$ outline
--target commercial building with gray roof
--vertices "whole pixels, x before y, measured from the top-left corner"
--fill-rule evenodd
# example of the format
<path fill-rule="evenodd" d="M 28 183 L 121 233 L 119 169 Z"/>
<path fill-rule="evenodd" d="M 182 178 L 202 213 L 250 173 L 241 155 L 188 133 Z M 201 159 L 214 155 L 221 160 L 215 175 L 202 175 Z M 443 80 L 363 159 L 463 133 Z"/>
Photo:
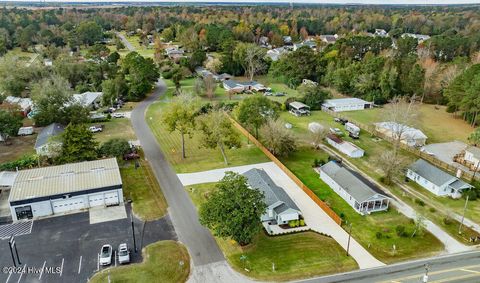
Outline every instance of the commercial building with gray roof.
<path fill-rule="evenodd" d="M 390 198 L 384 194 L 376 187 L 358 174 L 344 167 L 336 161 L 330 161 L 319 168 L 320 178 L 352 207 L 360 214 L 368 214 L 372 212 L 388 210 Z"/>
<path fill-rule="evenodd" d="M 12 217 L 15 220 L 26 218 L 32 218 L 64 213 L 89 208 L 94 206 L 115 205 L 123 202 L 122 181 L 117 161 L 115 158 L 106 159 L 31 169 L 19 171 L 15 179 L 10 191 L 9 201 Z"/>
<path fill-rule="evenodd" d="M 449 196 L 455 198 L 459 198 L 463 190 L 472 188 L 473 186 L 450 174 L 442 170 L 422 159 L 419 159 L 407 168 L 407 178 L 415 182 L 432 193 L 438 196 Z"/>
<path fill-rule="evenodd" d="M 247 179 L 250 188 L 261 191 L 264 195 L 264 199 L 267 206 L 267 210 L 261 218 L 262 222 L 268 222 L 275 225 L 288 224 L 289 221 L 300 219 L 301 212 L 297 206 L 284 190 L 281 187 L 277 186 L 264 170 L 253 168 L 243 174 Z"/>

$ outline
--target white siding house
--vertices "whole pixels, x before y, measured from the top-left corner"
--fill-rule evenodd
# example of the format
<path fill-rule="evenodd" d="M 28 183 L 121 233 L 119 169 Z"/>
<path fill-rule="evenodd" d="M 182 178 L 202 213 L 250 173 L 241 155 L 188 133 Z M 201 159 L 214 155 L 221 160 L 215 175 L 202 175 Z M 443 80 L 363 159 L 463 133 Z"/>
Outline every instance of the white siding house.
<path fill-rule="evenodd" d="M 326 139 L 328 143 L 329 144 L 343 153 L 350 157 L 355 158 L 359 158 L 364 156 L 364 150 L 360 148 L 354 144 L 350 142 L 342 140 L 341 138 L 335 135 L 331 134 L 329 135 L 328 135 Z"/>
<path fill-rule="evenodd" d="M 419 159 L 408 167 L 406 175 L 407 178 L 415 182 L 432 193 L 438 196 L 449 196 L 453 198 L 459 198 L 463 190 L 472 188 L 473 186 L 447 173 L 422 159 Z"/>
<path fill-rule="evenodd" d="M 371 108 L 373 107 L 373 103 L 357 98 L 342 98 L 338 99 L 328 99 L 322 104 L 322 108 L 332 111 L 336 112 L 351 111 L 361 110 Z"/>
<path fill-rule="evenodd" d="M 373 189 L 373 185 L 361 179 L 352 172 L 334 161 L 331 161 L 319 168 L 320 178 L 322 180 L 350 205 L 357 213 L 364 214 L 368 214 L 373 212 L 388 210 L 390 198 L 380 192 L 377 188 Z"/>

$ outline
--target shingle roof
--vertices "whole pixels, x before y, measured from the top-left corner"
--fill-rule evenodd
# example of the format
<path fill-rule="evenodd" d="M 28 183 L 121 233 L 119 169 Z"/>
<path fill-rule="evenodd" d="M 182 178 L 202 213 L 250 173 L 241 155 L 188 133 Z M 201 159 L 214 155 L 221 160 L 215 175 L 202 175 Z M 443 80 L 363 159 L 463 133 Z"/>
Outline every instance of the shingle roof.
<path fill-rule="evenodd" d="M 35 148 L 38 148 L 42 146 L 47 143 L 50 137 L 54 137 L 64 132 L 65 127 L 63 125 L 56 123 L 52 123 L 46 127 L 38 134 L 35 145 Z"/>
<path fill-rule="evenodd" d="M 447 173 L 426 161 L 422 159 L 418 159 L 418 160 L 409 166 L 408 169 L 409 169 L 425 179 L 438 186 L 444 186 L 447 182 L 451 186 L 455 186 L 454 188 L 459 187 L 457 188 L 467 187 L 471 187 L 470 185 L 459 179 Z"/>
<path fill-rule="evenodd" d="M 263 192 L 265 197 L 265 201 L 268 207 L 269 206 L 276 203 L 280 201 L 286 205 L 284 206 L 281 205 L 276 208 L 276 211 L 284 211 L 290 208 L 292 209 L 299 210 L 297 206 L 293 201 L 281 187 L 277 186 L 264 170 L 254 168 L 242 174 L 248 179 L 248 183 L 252 188 L 257 189 Z"/>
<path fill-rule="evenodd" d="M 9 202 L 61 194 L 65 194 L 93 189 L 115 186 L 122 184 L 120 173 L 117 160 L 114 158 L 61 165 L 19 171 L 11 190 L 9 198 Z"/>
<path fill-rule="evenodd" d="M 359 203 L 363 202 L 380 193 L 376 191 L 368 185 L 364 182 L 352 172 L 338 164 L 338 163 L 334 161 L 330 161 L 321 167 L 320 169 L 340 186 Z"/>

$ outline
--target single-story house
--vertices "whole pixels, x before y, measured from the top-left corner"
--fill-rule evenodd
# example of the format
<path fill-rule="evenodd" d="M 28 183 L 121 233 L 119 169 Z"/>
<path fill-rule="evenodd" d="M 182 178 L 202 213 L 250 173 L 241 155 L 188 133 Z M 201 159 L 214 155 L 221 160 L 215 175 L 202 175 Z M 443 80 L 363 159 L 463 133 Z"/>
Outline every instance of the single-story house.
<path fill-rule="evenodd" d="M 279 47 L 279 48 L 272 49 L 267 51 L 266 53 L 266 57 L 270 58 L 273 61 L 277 61 L 283 54 L 287 54 L 288 52 L 288 50 L 283 47 Z"/>
<path fill-rule="evenodd" d="M 217 76 L 218 80 L 224 82 L 222 81 L 229 80 L 233 77 L 233 76 L 227 73 L 223 73 Z"/>
<path fill-rule="evenodd" d="M 25 118 L 31 110 L 33 106 L 33 101 L 29 98 L 24 98 L 11 96 L 7 96 L 4 101 L 5 102 L 12 105 L 18 106 L 20 110 L 20 112 Z"/>
<path fill-rule="evenodd" d="M 223 86 L 226 91 L 242 92 L 245 91 L 254 91 L 258 92 L 267 90 L 267 89 L 264 85 L 259 83 L 255 81 L 241 82 L 231 79 L 223 81 Z"/>
<path fill-rule="evenodd" d="M 359 110 L 368 109 L 373 107 L 373 102 L 368 102 L 364 100 L 357 98 L 342 98 L 338 99 L 326 99 L 322 105 L 322 108 L 332 111 L 336 112 L 351 111 Z"/>
<path fill-rule="evenodd" d="M 328 44 L 333 44 L 337 41 L 338 37 L 338 35 L 336 34 L 334 35 L 321 35 L 319 36 L 320 40 Z"/>
<path fill-rule="evenodd" d="M 382 29 L 375 29 L 374 36 L 383 37 L 388 37 L 388 32 L 387 34 L 386 30 Z"/>
<path fill-rule="evenodd" d="M 296 101 L 289 103 L 289 112 L 294 115 L 297 116 L 306 116 L 310 115 L 310 108 L 309 106 L 297 101 Z"/>
<path fill-rule="evenodd" d="M 405 33 L 401 35 L 402 38 L 409 37 L 411 37 L 417 39 L 418 43 L 421 43 L 431 38 L 430 37 L 429 35 L 415 34 L 409 33 Z"/>
<path fill-rule="evenodd" d="M 334 134 L 328 134 L 326 138 L 328 144 L 329 144 L 343 153 L 350 157 L 355 158 L 359 158 L 364 156 L 364 150 L 360 148 L 351 142 L 345 141 L 336 135 Z"/>
<path fill-rule="evenodd" d="M 302 47 L 306 46 L 312 49 L 315 49 L 316 47 L 316 42 L 312 40 L 306 40 L 300 43 L 295 43 L 293 46 L 293 50 L 295 51 Z"/>
<path fill-rule="evenodd" d="M 342 166 L 337 161 L 330 161 L 319 168 L 320 178 L 322 180 L 349 204 L 357 212 L 363 215 L 375 212 L 388 210 L 390 198 L 383 193 L 372 184 L 363 178 L 358 173 L 353 172 Z"/>
<path fill-rule="evenodd" d="M 10 189 L 12 187 L 16 177 L 18 174 L 18 172 L 7 171 L 4 171 L 0 172 L 0 190 L 6 189 Z"/>
<path fill-rule="evenodd" d="M 414 181 L 421 186 L 437 196 L 449 196 L 453 198 L 459 198 L 463 190 L 472 188 L 473 186 L 465 182 L 458 178 L 447 173 L 426 161 L 422 159 L 419 159 L 408 167 L 406 175 L 407 178 Z"/>
<path fill-rule="evenodd" d="M 85 92 L 81 94 L 74 94 L 73 96 L 75 103 L 79 103 L 81 105 L 86 108 L 95 109 L 99 108 L 102 104 L 102 100 L 103 92 Z"/>
<path fill-rule="evenodd" d="M 287 224 L 293 220 L 299 220 L 302 214 L 299 208 L 282 188 L 276 185 L 264 170 L 255 168 L 249 170 L 243 174 L 247 179 L 248 184 L 251 189 L 255 189 L 261 191 L 264 195 L 267 208 L 266 212 L 261 217 L 261 222 L 267 222 L 271 225 L 278 225 Z"/>
<path fill-rule="evenodd" d="M 63 143 L 60 139 L 60 135 L 64 132 L 65 127 L 62 125 L 57 123 L 53 123 L 42 129 L 42 131 L 38 134 L 35 145 L 36 154 L 51 157 L 57 153 L 60 149 Z"/>
<path fill-rule="evenodd" d="M 465 148 L 465 152 L 464 159 L 466 162 L 471 164 L 473 168 L 478 169 L 476 170 L 480 169 L 480 148 L 473 146 L 469 146 Z"/>
<path fill-rule="evenodd" d="M 98 206 L 117 205 L 123 203 L 122 181 L 118 165 L 116 158 L 68 164 L 57 166 L 52 166 L 19 171 L 10 192 L 9 199 L 10 209 L 13 220 L 27 219 L 52 215 L 62 214 Z"/>
<path fill-rule="evenodd" d="M 291 44 L 292 42 L 292 37 L 290 36 L 283 36 L 283 40 L 284 44 Z"/>
<path fill-rule="evenodd" d="M 402 133 L 400 138 L 401 142 L 409 146 L 416 147 L 420 147 L 425 145 L 428 137 L 420 130 L 418 129 L 394 122 L 380 122 L 375 124 L 376 131 L 380 132 L 393 139 L 396 139 L 399 133 Z"/>

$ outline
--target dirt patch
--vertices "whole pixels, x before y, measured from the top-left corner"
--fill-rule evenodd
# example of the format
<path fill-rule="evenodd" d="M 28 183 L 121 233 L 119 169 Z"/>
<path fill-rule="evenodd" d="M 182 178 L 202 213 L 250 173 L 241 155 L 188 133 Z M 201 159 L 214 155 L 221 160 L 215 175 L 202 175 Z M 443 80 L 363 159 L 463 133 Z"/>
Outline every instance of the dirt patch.
<path fill-rule="evenodd" d="M 24 155 L 31 154 L 35 153 L 34 147 L 36 139 L 36 135 L 29 135 L 31 136 L 26 136 L 10 138 L 9 142 L 12 145 L 5 145 L 5 143 L 0 142 L 0 164 L 12 161 L 17 159 Z"/>

